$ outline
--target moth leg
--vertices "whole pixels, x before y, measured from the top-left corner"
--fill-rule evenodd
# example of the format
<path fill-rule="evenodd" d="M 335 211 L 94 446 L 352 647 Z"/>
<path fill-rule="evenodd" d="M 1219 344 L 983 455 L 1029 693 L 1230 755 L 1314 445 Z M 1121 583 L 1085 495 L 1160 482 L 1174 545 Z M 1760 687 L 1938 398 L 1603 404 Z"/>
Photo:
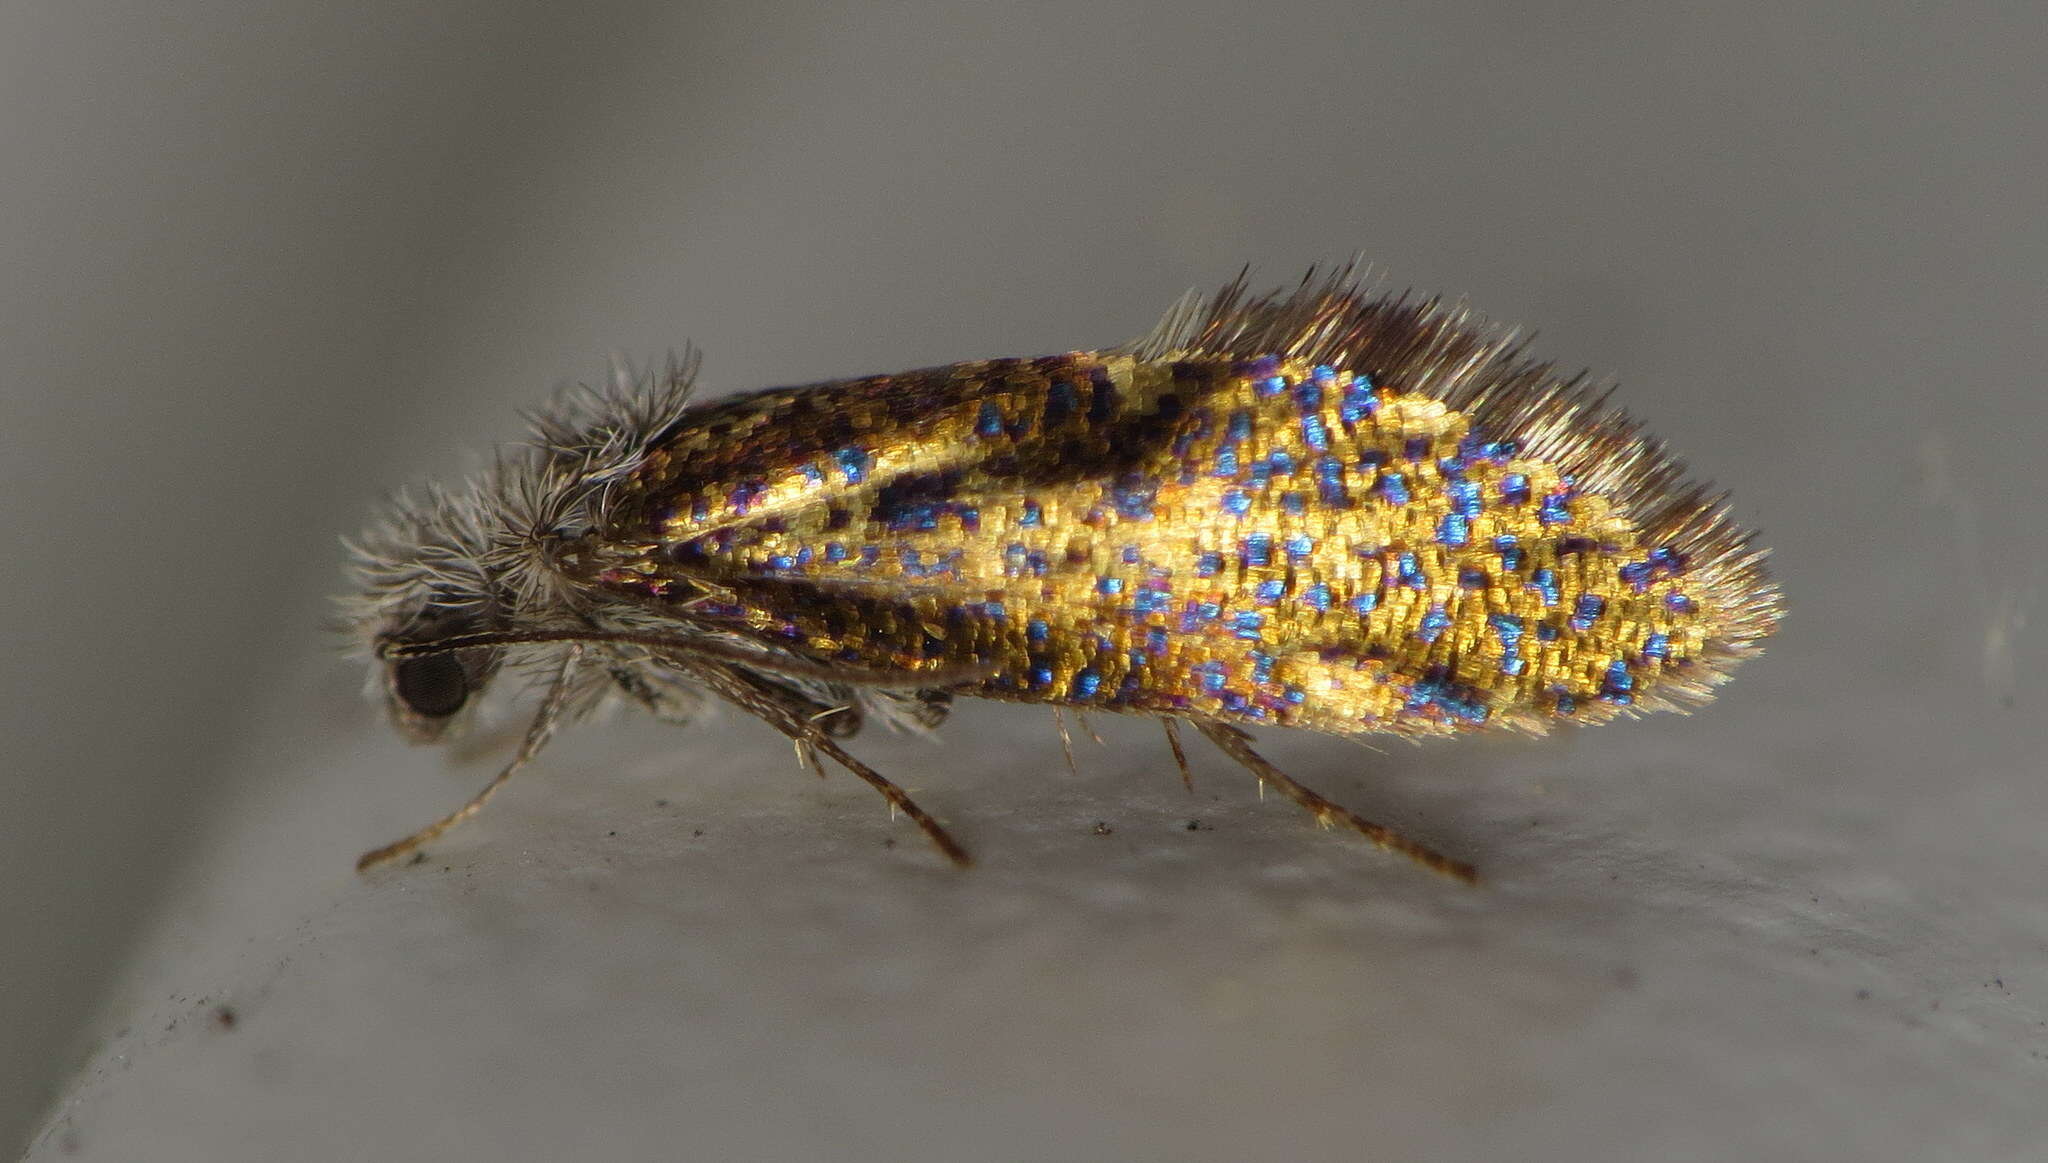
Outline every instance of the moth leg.
<path fill-rule="evenodd" d="M 895 810 L 899 810 L 916 822 L 927 837 L 951 862 L 963 868 L 972 866 L 973 858 L 944 828 L 940 823 L 912 800 L 904 790 L 881 774 L 844 751 L 836 742 L 821 736 L 810 741 L 812 747 L 831 758 L 876 789 Z"/>
<path fill-rule="evenodd" d="M 1105 741 L 1094 728 L 1092 721 L 1088 716 L 1087 712 L 1077 710 L 1075 714 L 1076 721 L 1081 729 L 1096 746 L 1103 747 L 1107 745 Z"/>
<path fill-rule="evenodd" d="M 1185 787 L 1189 793 L 1193 794 L 1192 776 L 1178 732 L 1178 719 L 1169 716 L 1161 719 L 1169 745 Z"/>
<path fill-rule="evenodd" d="M 972 857 L 939 823 L 896 784 L 847 752 L 810 718 L 805 703 L 790 699 L 788 690 L 760 676 L 723 666 L 698 664 L 694 669 L 711 689 L 744 710 L 776 728 L 795 743 L 801 756 L 814 763 L 817 755 L 822 753 L 876 789 L 894 809 L 910 817 L 939 851 L 959 867 L 972 866 Z"/>
<path fill-rule="evenodd" d="M 1066 765 L 1071 776 L 1078 777 L 1078 770 L 1073 750 L 1071 738 L 1063 709 L 1055 704 L 1053 711 Z"/>
<path fill-rule="evenodd" d="M 792 741 L 800 767 L 813 773 L 822 781 L 828 777 L 816 750 L 807 740 L 797 739 Z"/>
<path fill-rule="evenodd" d="M 688 726 L 700 716 L 705 699 L 700 679 L 688 673 L 667 670 L 656 665 L 620 663 L 610 666 L 606 673 L 618 690 L 662 722 Z M 787 701 L 807 708 L 810 719 L 828 734 L 840 738 L 851 737 L 859 732 L 864 718 L 858 704 L 850 699 L 827 703 L 788 684 L 755 675 L 756 685 L 773 686 L 778 701 Z"/>
<path fill-rule="evenodd" d="M 923 688 L 909 692 L 877 691 L 877 695 L 887 702 L 897 704 L 904 708 L 903 719 L 924 730 L 933 730 L 941 726 L 949 714 L 954 694 L 948 689 Z"/>
<path fill-rule="evenodd" d="M 477 814 L 505 783 L 542 749 L 553 733 L 570 701 L 572 684 L 584 650 L 580 644 L 571 644 L 546 697 L 531 723 L 517 752 L 498 774 L 461 807 L 402 839 L 365 853 L 357 859 L 356 868 L 359 873 L 424 847 L 454 827 Z"/>
<path fill-rule="evenodd" d="M 1388 827 L 1369 821 L 1295 781 L 1252 748 L 1247 733 L 1224 723 L 1195 718 L 1194 725 L 1218 748 L 1249 770 L 1264 784 L 1271 783 L 1313 816 L 1321 827 L 1341 822 L 1384 850 L 1398 853 L 1435 872 L 1469 884 L 1477 884 L 1477 874 L 1472 865 L 1446 857 Z"/>
<path fill-rule="evenodd" d="M 864 723 L 864 715 L 858 703 L 850 700 L 836 704 L 821 705 L 819 710 L 812 714 L 811 721 L 825 733 L 835 738 L 851 738 L 859 733 Z"/>
<path fill-rule="evenodd" d="M 700 692 L 675 676 L 644 664 L 636 665 L 620 662 L 607 667 L 606 674 L 619 691 L 659 721 L 680 725 L 688 725 L 699 715 L 704 700 Z"/>

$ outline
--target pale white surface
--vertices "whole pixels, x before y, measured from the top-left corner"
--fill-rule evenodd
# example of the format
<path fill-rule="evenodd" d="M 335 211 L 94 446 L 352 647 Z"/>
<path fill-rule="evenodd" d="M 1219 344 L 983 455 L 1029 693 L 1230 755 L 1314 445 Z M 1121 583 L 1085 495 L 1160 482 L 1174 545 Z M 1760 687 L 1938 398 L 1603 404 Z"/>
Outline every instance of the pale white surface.
<path fill-rule="evenodd" d="M 1959 756 L 1919 743 L 1895 691 L 1799 660 L 1771 657 L 1710 718 L 1664 719 L 1540 742 L 1401 748 L 1385 756 L 1296 736 L 1273 749 L 1300 774 L 1350 802 L 1481 860 L 1490 883 L 1468 891 L 1309 824 L 1212 755 L 1200 755 L 1191 799 L 1148 723 L 1105 722 L 1107 750 L 1083 742 L 1069 776 L 1047 716 L 1010 708 L 967 708 L 947 745 L 863 740 L 862 752 L 902 776 L 976 848 L 982 866 L 956 873 L 849 777 L 818 784 L 768 732 L 730 720 L 694 732 L 625 728 L 572 742 L 425 862 L 352 880 L 347 858 L 461 793 L 367 732 L 328 731 L 287 780 L 223 825 L 217 861 L 164 918 L 124 1032 L 109 1038 L 36 1157 L 225 1159 L 318 1158 L 1169 1158 L 2024 1159 L 2044 1135 L 2043 920 L 2029 848 L 2044 806 L 2017 754 L 1990 742 Z M 1987 740 L 2012 729 L 2012 711 L 1949 707 Z"/>
<path fill-rule="evenodd" d="M 6 10 L 8 60 L 5 112 L 40 131 L 8 142 L 9 360 L 29 390 L 6 392 L 11 546 L 6 709 L 16 744 L 0 847 L 0 1118 L 9 1136 L 53 1093 L 30 1157 L 103 1159 L 1010 1158 L 2033 1159 L 2048 1139 L 2041 690 L 2039 481 L 2048 257 L 2038 8 L 1431 4 L 587 6 L 500 25 L 491 4 L 360 8 L 82 3 Z M 1111 724 L 1069 777 L 1045 715 L 965 707 L 942 745 L 864 737 L 858 748 L 956 827 L 983 864 L 955 874 L 852 779 L 812 780 L 768 732 L 734 720 L 686 731 L 627 724 L 573 734 L 428 864 L 357 880 L 349 861 L 460 800 L 483 776 L 392 743 L 315 631 L 346 530 L 381 487 L 458 470 L 555 381 L 698 339 L 713 391 L 1126 339 L 1178 294 L 1255 262 L 1273 282 L 1356 249 L 1409 283 L 1542 327 L 1539 352 L 1620 375 L 1623 397 L 1766 530 L 1793 618 L 1711 710 L 1556 738 L 1363 751 L 1333 740 L 1273 739 L 1274 757 L 1311 785 L 1483 865 L 1489 886 L 1468 892 L 1311 826 L 1210 756 L 1190 801 L 1147 724 Z"/>

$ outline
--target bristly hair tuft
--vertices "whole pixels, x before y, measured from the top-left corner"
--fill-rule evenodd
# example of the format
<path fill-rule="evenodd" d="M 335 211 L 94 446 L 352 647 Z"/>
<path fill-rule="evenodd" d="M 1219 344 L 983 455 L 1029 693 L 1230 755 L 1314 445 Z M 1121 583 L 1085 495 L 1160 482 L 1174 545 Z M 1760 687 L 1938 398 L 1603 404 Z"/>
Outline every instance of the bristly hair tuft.
<path fill-rule="evenodd" d="M 430 485 L 418 494 L 395 494 L 365 532 L 344 542 L 357 583 L 354 592 L 339 599 L 339 627 L 356 653 L 368 652 L 377 636 L 401 625 L 430 603 L 442 611 L 570 609 L 570 601 L 545 559 L 544 544 L 561 531 L 589 524 L 595 508 L 617 475 L 630 469 L 686 409 L 700 360 L 695 348 L 686 348 L 657 371 L 640 372 L 619 361 L 601 387 L 578 386 L 561 392 L 550 406 L 526 415 L 531 435 L 525 444 L 501 450 L 490 465 L 457 487 Z"/>
<path fill-rule="evenodd" d="M 545 460 L 574 465 L 587 474 L 605 476 L 631 466 L 688 409 L 702 357 L 693 345 L 679 352 L 670 354 L 659 371 L 636 369 L 622 359 L 614 359 L 608 379 L 599 388 L 582 384 L 559 393 L 549 407 L 525 414 L 531 433 L 531 443 Z"/>

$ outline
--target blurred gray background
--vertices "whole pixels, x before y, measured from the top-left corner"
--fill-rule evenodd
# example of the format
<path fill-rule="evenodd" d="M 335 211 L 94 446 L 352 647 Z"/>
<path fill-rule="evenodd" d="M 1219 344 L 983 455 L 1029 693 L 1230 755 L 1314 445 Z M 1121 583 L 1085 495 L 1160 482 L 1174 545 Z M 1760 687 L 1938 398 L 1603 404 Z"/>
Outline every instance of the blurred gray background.
<path fill-rule="evenodd" d="M 2041 864 L 2041 480 L 2048 16 L 2036 5 L 1205 4 L 164 4 L 90 0 L 0 7 L 0 413 L 6 542 L 0 813 L 0 1141 L 40 1158 L 1020 1158 L 2020 1159 L 2048 1140 L 2048 918 Z M 394 484 L 463 471 L 555 385 L 701 341 L 707 392 L 1118 342 L 1249 261 L 1272 284 L 1358 251 L 1389 277 L 1539 328 L 1538 352 L 1601 372 L 1774 546 L 1792 620 L 1709 711 L 1553 738 L 1364 751 L 1324 739 L 1273 740 L 1275 758 L 1331 795 L 1483 865 L 1490 885 L 1468 892 L 1314 828 L 1209 756 L 1190 799 L 1149 724 L 1110 722 L 1070 776 L 1045 715 L 1007 707 L 965 709 L 943 743 L 860 741 L 978 851 L 982 867 L 956 875 L 852 780 L 802 777 L 771 734 L 731 718 L 687 733 L 628 723 L 581 731 L 424 865 L 357 879 L 350 859 L 460 801 L 488 772 L 393 743 L 320 631 L 345 532 Z"/>

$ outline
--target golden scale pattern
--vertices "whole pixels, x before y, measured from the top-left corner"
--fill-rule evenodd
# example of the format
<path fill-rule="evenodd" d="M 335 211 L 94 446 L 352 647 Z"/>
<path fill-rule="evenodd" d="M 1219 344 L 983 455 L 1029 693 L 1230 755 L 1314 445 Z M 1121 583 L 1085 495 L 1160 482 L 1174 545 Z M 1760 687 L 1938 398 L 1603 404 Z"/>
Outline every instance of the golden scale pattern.
<path fill-rule="evenodd" d="M 989 665 L 992 677 L 961 694 L 1352 733 L 1430 734 L 1490 724 L 1532 728 L 1556 713 L 1599 719 L 1652 694 L 1666 673 L 1703 657 L 1715 616 L 1689 593 L 1678 556 L 1658 552 L 1606 497 L 1575 492 L 1556 465 L 1473 439 L 1469 419 L 1439 400 L 1368 387 L 1352 374 L 1295 360 L 1167 361 L 1107 353 L 1043 358 L 981 362 L 721 403 L 664 442 L 624 486 L 603 542 L 633 549 L 596 558 L 599 585 L 692 602 L 693 618 L 730 621 L 800 653 L 881 670 Z"/>

